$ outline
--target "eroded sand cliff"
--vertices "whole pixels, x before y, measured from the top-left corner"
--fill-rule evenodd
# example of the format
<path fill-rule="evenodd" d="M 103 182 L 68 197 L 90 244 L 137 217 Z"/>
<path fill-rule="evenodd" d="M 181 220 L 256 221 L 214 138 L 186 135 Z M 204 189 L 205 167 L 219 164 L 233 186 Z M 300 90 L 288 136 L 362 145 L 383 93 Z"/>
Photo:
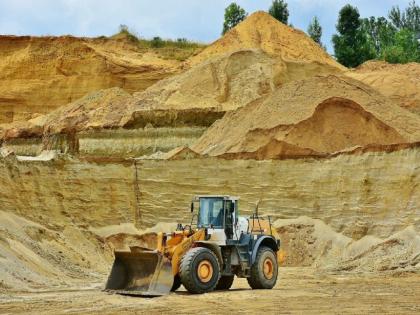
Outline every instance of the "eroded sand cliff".
<path fill-rule="evenodd" d="M 143 90 L 159 80 L 177 72 L 180 62 L 176 60 L 167 60 L 160 58 L 156 53 L 140 51 L 133 43 L 124 39 L 117 40 L 104 38 L 95 39 L 77 38 L 69 36 L 59 37 L 32 37 L 0 36 L 0 123 L 6 123 L 18 120 L 25 120 L 50 111 L 75 100 L 90 92 L 115 86 L 120 87 L 129 92 L 139 91 Z"/>

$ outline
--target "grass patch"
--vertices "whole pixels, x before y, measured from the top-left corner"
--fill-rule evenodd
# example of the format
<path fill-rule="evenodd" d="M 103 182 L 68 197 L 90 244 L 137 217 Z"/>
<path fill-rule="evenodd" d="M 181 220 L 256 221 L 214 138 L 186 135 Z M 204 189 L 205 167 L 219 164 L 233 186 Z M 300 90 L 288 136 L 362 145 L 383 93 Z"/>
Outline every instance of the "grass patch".
<path fill-rule="evenodd" d="M 169 39 L 163 39 L 157 36 L 150 39 L 146 39 L 139 36 L 136 32 L 131 30 L 126 25 L 120 25 L 119 32 L 110 37 L 112 39 L 117 39 L 124 38 L 137 46 L 141 50 L 153 50 L 157 55 L 163 59 L 167 59 L 183 61 L 198 53 L 208 45 L 188 40 L 187 38 Z"/>

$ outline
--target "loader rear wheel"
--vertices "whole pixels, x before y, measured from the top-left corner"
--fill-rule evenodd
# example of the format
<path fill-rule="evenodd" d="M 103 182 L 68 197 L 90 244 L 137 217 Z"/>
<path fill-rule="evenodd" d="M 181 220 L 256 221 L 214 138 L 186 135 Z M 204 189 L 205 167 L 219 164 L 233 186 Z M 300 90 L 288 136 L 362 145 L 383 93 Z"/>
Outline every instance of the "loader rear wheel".
<path fill-rule="evenodd" d="M 230 289 L 232 285 L 234 280 L 234 276 L 233 275 L 231 276 L 222 276 L 219 281 L 215 289 L 218 290 L 228 290 Z"/>
<path fill-rule="evenodd" d="M 276 283 L 278 274 L 278 264 L 276 256 L 274 252 L 271 248 L 265 247 L 264 246 L 259 249 L 254 263 L 251 267 L 251 276 L 247 279 L 249 284 L 252 289 L 272 289 Z"/>
<path fill-rule="evenodd" d="M 209 292 L 215 289 L 220 277 L 220 269 L 217 257 L 211 250 L 201 247 L 197 247 L 189 250 L 182 258 L 180 266 L 180 278 L 183 285 L 190 293 L 197 294 Z"/>

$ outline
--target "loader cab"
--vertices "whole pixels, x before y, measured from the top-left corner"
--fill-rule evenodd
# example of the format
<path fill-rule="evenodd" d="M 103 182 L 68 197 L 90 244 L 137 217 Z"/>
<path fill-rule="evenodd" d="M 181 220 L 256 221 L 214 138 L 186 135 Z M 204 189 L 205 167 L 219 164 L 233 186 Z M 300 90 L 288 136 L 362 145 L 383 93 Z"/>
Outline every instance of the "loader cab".
<path fill-rule="evenodd" d="M 229 196 L 197 196 L 193 199 L 192 210 L 194 209 L 194 205 L 198 204 L 198 217 L 197 224 L 198 228 L 206 228 L 211 237 L 212 240 L 225 243 L 226 239 L 232 239 L 234 235 L 234 226 L 238 218 L 238 198 Z"/>

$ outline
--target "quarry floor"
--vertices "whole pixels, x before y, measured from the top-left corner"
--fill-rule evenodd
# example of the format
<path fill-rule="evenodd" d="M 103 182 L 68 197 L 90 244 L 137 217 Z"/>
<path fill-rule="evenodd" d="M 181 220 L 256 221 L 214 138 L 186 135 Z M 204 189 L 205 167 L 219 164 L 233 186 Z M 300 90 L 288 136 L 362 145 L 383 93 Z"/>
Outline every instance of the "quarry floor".
<path fill-rule="evenodd" d="M 194 314 L 198 311 L 202 314 L 352 314 L 420 314 L 420 274 L 416 273 L 368 275 L 342 274 L 326 274 L 320 273 L 311 268 L 288 268 L 280 268 L 281 277 L 273 290 L 250 290 L 245 279 L 236 279 L 231 291 L 223 291 L 200 295 L 190 295 L 181 288 L 178 292 L 159 298 L 144 298 L 121 296 L 102 292 L 99 287 L 95 289 L 67 290 L 51 292 L 23 293 L 1 293 L 0 298 L 0 314 L 117 314 Z"/>

